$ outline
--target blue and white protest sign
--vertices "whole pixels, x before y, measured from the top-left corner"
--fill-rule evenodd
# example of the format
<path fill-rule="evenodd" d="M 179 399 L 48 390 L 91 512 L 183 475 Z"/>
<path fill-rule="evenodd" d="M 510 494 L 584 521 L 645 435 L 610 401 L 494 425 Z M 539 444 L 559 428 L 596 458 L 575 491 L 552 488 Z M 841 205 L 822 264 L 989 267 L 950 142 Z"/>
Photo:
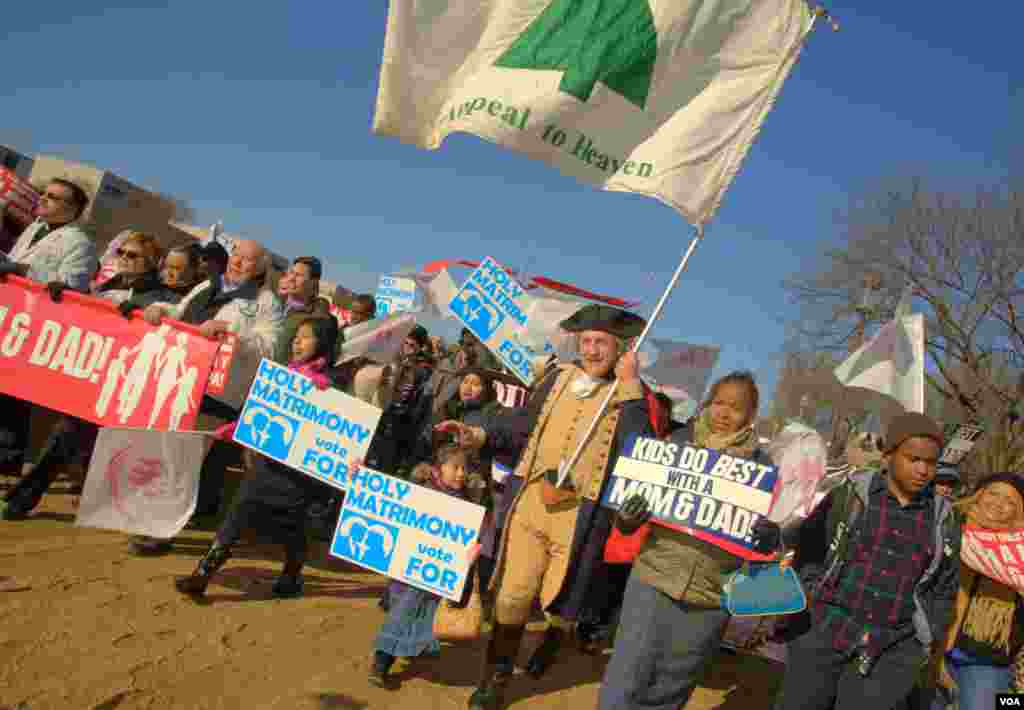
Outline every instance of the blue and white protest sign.
<path fill-rule="evenodd" d="M 485 511 L 484 507 L 364 467 L 352 475 L 330 550 L 332 555 L 402 582 L 453 600 L 460 600 L 471 565 Z"/>
<path fill-rule="evenodd" d="M 375 295 L 376 309 L 375 318 L 383 318 L 398 312 L 415 310 L 416 301 L 416 282 L 409 278 L 403 278 L 386 275 L 382 275 L 379 280 L 378 287 Z"/>
<path fill-rule="evenodd" d="M 638 436 L 624 455 L 618 458 L 602 497 L 602 505 L 616 510 L 635 493 L 644 495 L 652 512 L 651 522 L 683 531 L 745 559 L 764 560 L 769 558 L 752 550 L 751 529 L 759 518 L 768 514 L 772 505 L 779 474 L 776 467 L 737 457 L 718 451 Z"/>
<path fill-rule="evenodd" d="M 259 365 L 234 433 L 234 441 L 336 488 L 345 489 L 347 485 L 349 459 L 364 457 L 382 413 L 380 409 L 334 389 L 318 390 L 311 379 L 264 358 Z"/>
<path fill-rule="evenodd" d="M 526 344 L 526 330 L 529 320 L 531 298 L 514 278 L 491 257 L 487 257 L 469 277 L 449 304 L 449 311 L 460 321 L 503 362 L 525 385 L 531 386 L 536 376 L 537 361 L 543 354 Z"/>

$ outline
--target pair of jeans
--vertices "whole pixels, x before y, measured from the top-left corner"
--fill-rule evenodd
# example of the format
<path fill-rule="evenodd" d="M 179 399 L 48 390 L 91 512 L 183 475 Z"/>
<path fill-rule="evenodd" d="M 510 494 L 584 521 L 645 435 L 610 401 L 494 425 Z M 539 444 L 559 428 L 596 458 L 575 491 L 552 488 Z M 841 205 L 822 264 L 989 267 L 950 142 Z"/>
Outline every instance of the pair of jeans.
<path fill-rule="evenodd" d="M 198 497 L 194 516 L 214 516 L 220 512 L 225 484 L 225 474 L 227 467 L 238 460 L 238 449 L 233 443 L 218 440 L 212 445 L 201 466 Z M 200 407 L 200 413 L 230 421 L 235 420 L 239 417 L 239 411 L 207 395 L 203 397 Z"/>
<path fill-rule="evenodd" d="M 256 456 L 252 470 L 243 481 L 217 534 L 217 542 L 226 547 L 231 547 L 237 543 L 247 528 L 270 536 L 286 549 L 286 573 L 297 574 L 306 560 L 308 543 L 305 530 L 308 509 L 321 484 L 297 471 L 263 456 Z"/>
<path fill-rule="evenodd" d="M 33 405 L 29 402 L 7 395 L 0 395 L 0 409 L 3 413 L 3 418 L 0 424 L 0 465 L 9 465 L 19 473 L 26 456 L 29 443 L 30 423 Z"/>
<path fill-rule="evenodd" d="M 903 639 L 882 652 L 866 677 L 860 674 L 855 658 L 857 650 L 837 651 L 833 645 L 832 633 L 818 626 L 812 626 L 811 630 L 788 642 L 786 664 L 781 688 L 776 699 L 775 710 L 855 710 L 874 709 L 881 710 L 900 706 L 910 693 L 928 659 L 926 650 L 914 635 Z"/>
<path fill-rule="evenodd" d="M 947 654 L 946 667 L 957 686 L 958 710 L 990 710 L 995 707 L 995 694 L 1002 692 L 1007 692 L 1011 682 L 1011 667 L 991 665 L 961 656 Z M 942 693 L 937 692 L 932 704 L 932 710 L 945 710 L 946 700 Z"/>
<path fill-rule="evenodd" d="M 92 423 L 64 414 L 57 421 L 43 449 L 40 458 L 28 474 L 22 477 L 13 489 L 5 495 L 5 501 L 20 513 L 28 513 L 34 509 L 61 472 L 61 467 L 75 461 L 81 454 L 83 450 L 91 450 L 94 445 L 98 427 Z"/>
<path fill-rule="evenodd" d="M 619 627 L 611 660 L 606 668 L 599 696 L 599 710 L 677 710 L 687 703 L 704 671 L 717 652 L 729 615 L 722 609 L 698 608 L 670 597 L 631 574 L 627 582 Z"/>

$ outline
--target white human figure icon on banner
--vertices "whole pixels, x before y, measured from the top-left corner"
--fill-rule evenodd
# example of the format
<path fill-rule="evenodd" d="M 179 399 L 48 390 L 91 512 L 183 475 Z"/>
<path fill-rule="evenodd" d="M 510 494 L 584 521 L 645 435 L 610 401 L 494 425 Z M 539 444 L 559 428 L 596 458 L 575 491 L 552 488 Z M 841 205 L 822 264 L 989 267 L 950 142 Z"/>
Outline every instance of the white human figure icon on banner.
<path fill-rule="evenodd" d="M 127 347 L 122 347 L 119 352 L 118 357 L 109 364 L 106 371 L 104 383 L 95 407 L 98 417 L 104 417 L 106 413 L 115 390 L 126 370 L 127 366 L 126 360 L 129 350 Z"/>
<path fill-rule="evenodd" d="M 181 421 L 185 414 L 195 408 L 195 401 L 192 395 L 198 376 L 198 369 L 193 366 L 186 370 L 179 381 L 177 390 L 171 404 L 168 429 L 174 431 L 179 429 Z"/>
<path fill-rule="evenodd" d="M 147 428 L 153 428 L 163 409 L 164 404 L 172 389 L 179 384 L 186 371 L 185 365 L 188 353 L 187 349 L 188 335 L 183 332 L 177 332 L 175 338 L 175 343 L 160 354 L 156 359 L 154 377 L 157 382 L 157 388 Z"/>
<path fill-rule="evenodd" d="M 133 414 L 138 405 L 147 383 L 151 371 L 155 362 L 166 346 L 165 337 L 170 331 L 170 325 L 162 324 L 155 330 L 150 331 L 141 339 L 140 343 L 129 351 L 129 355 L 136 355 L 131 367 L 124 379 L 124 383 L 119 394 L 119 402 L 118 415 L 120 423 L 125 424 Z"/>

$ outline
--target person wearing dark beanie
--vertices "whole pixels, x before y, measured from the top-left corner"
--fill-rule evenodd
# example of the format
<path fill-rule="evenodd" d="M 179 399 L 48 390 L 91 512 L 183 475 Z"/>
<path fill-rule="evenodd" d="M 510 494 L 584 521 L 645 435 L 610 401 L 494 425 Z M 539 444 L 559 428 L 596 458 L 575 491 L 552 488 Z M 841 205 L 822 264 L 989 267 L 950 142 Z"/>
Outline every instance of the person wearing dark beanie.
<path fill-rule="evenodd" d="M 943 433 L 935 421 L 923 414 L 908 412 L 895 417 L 889 424 L 883 444 L 889 491 L 904 505 L 922 493 L 933 481 L 937 472 L 938 459 L 944 443 Z"/>
<path fill-rule="evenodd" d="M 797 529 L 784 531 L 785 542 L 796 548 L 795 564 L 809 598 L 810 629 L 788 643 L 785 673 L 775 710 L 838 710 L 871 707 L 887 708 L 899 705 L 910 694 L 921 668 L 930 661 L 933 672 L 938 674 L 959 583 L 960 524 L 949 500 L 935 494 L 933 483 L 943 442 L 942 430 L 934 420 L 920 413 L 904 413 L 890 421 L 882 447 L 885 455 L 882 471 L 858 470 L 832 491 Z"/>
<path fill-rule="evenodd" d="M 891 454 L 902 444 L 909 439 L 914 438 L 930 439 L 936 443 L 940 451 L 944 444 L 944 438 L 941 430 L 936 422 L 926 415 L 914 412 L 907 412 L 895 417 L 889 424 L 883 443 L 883 452 L 887 455 Z"/>

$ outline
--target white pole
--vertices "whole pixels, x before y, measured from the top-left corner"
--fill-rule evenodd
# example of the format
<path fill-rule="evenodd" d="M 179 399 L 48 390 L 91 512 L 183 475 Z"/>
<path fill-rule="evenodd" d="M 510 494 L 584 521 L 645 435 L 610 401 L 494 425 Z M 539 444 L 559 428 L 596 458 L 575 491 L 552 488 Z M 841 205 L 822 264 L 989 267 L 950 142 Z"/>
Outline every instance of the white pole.
<path fill-rule="evenodd" d="M 641 334 L 635 341 L 632 348 L 632 352 L 636 353 L 639 349 L 656 321 L 660 316 L 667 300 L 685 270 L 692 255 L 704 235 L 703 225 L 699 225 L 696 229 L 696 233 L 682 257 L 679 264 L 654 309 Z M 558 482 L 557 486 L 561 486 L 578 459 L 594 431 L 598 422 L 604 413 L 617 388 L 619 379 L 615 379 L 609 389 L 599 409 L 569 460 L 560 466 Z"/>

